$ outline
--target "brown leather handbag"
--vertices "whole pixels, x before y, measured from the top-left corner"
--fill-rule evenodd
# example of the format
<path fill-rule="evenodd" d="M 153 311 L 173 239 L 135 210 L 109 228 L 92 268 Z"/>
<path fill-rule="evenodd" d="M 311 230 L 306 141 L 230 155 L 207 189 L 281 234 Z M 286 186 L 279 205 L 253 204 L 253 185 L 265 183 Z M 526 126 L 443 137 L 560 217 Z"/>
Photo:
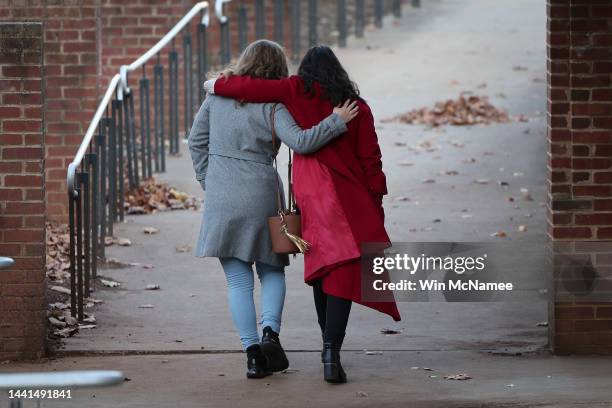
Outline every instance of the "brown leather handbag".
<path fill-rule="evenodd" d="M 290 148 L 289 150 L 288 175 L 289 208 L 284 210 L 281 197 L 284 193 L 278 175 L 278 169 L 276 155 L 273 157 L 275 169 L 277 174 L 277 189 L 276 194 L 278 215 L 268 218 L 268 223 L 272 244 L 273 252 L 280 254 L 287 254 L 306 253 L 311 245 L 301 237 L 301 216 L 295 204 L 292 188 L 292 156 Z M 272 146 L 275 154 L 277 151 L 276 140 L 275 121 L 276 103 L 271 110 L 270 118 L 272 137 Z"/>

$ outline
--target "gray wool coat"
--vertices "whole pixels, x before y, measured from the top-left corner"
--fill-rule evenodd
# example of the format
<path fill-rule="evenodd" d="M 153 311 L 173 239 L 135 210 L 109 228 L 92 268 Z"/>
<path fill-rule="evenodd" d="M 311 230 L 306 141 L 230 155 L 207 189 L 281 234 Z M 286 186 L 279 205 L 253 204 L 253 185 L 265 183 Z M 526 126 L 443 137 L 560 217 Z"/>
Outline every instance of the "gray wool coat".
<path fill-rule="evenodd" d="M 205 191 L 203 217 L 195 254 L 200 257 L 233 257 L 249 262 L 257 261 L 276 266 L 288 265 L 288 256 L 273 253 L 266 218 L 277 214 L 276 188 L 279 177 L 273 166 L 272 157 L 277 154 L 272 149 L 270 114 L 273 104 L 240 104 L 232 99 L 209 95 L 203 103 L 192 126 L 188 141 L 196 177 Z M 346 125 L 340 116 L 333 113 L 316 126 L 308 130 L 301 130 L 283 104 L 278 104 L 275 115 L 275 126 L 277 137 L 296 152 L 303 154 L 314 152 L 339 135 L 346 131 Z"/>

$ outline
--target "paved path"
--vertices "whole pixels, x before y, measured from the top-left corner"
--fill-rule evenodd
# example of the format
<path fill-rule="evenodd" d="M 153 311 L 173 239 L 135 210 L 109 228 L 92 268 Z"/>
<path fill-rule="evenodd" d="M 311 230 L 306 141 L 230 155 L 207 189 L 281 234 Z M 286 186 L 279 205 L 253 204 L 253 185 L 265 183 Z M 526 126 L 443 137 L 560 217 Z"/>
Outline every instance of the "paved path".
<path fill-rule="evenodd" d="M 354 40 L 337 53 L 372 106 L 377 122 L 390 193 L 386 200 L 388 228 L 393 241 L 498 241 L 489 234 L 504 229 L 512 240 L 528 240 L 544 248 L 544 210 L 538 203 L 545 200 L 545 156 L 544 119 L 541 113 L 545 110 L 544 9 L 533 0 L 494 5 L 487 1 L 430 1 L 422 11 L 405 8 L 405 16 L 399 23 L 389 19 L 384 30 L 368 32 L 365 40 Z M 121 282 L 121 289 L 102 290 L 95 295 L 106 301 L 97 311 L 99 327 L 70 339 L 66 350 L 235 350 L 240 348 L 226 305 L 224 276 L 216 259 L 197 259 L 190 253 L 177 253 L 175 248 L 194 244 L 202 213 L 191 211 L 179 212 L 127 217 L 127 222 L 116 227 L 116 235 L 132 239 L 133 247 L 111 247 L 107 254 L 123 261 L 154 265 L 153 270 L 136 267 L 99 271 L 103 275 Z M 368 308 L 356 307 L 349 325 L 346 347 L 352 349 L 372 348 L 393 350 L 536 349 L 546 345 L 546 329 L 536 327 L 536 322 L 547 321 L 545 304 L 486 304 L 402 303 L 401 310 L 404 320 L 398 324 Z M 483 127 L 447 128 L 442 132 L 402 124 L 380 123 L 382 119 L 447 98 L 454 98 L 465 89 L 490 96 L 493 103 L 509 110 L 512 115 L 526 114 L 530 121 Z M 317 350 L 320 342 L 310 290 L 302 281 L 302 261 L 299 257 L 287 271 L 288 291 L 282 336 L 287 348 L 295 350 Z M 168 160 L 168 172 L 159 178 L 198 197 L 204 194 L 193 180 L 190 157 L 184 144 L 181 157 Z M 508 196 L 520 197 L 519 187 L 530 188 L 535 201 L 508 203 Z M 379 333 L 383 327 L 404 328 L 402 335 L 384 337 Z M 429 141 L 435 149 L 432 153 L 408 148 Z M 160 283 L 161 291 L 143 291 L 147 283 Z M 148 225 L 161 230 L 151 237 L 141 231 Z M 474 179 L 491 178 L 490 185 L 477 185 Z M 508 190 L 497 186 L 497 179 L 510 182 Z M 527 224 L 528 232 L 517 233 L 517 224 Z M 448 170 L 458 171 L 459 176 L 438 175 Z M 143 304 L 154 304 L 154 309 L 138 308 Z M 406 160 L 415 165 L 408 167 L 398 165 Z M 421 182 L 426 179 L 436 179 L 435 184 Z M 473 218 L 462 218 L 466 209 Z M 408 197 L 411 201 L 397 201 L 398 197 Z M 477 163 L 462 163 L 474 157 Z M 525 67 L 523 71 L 512 70 L 516 66 Z M 516 171 L 525 175 L 514 177 Z"/>
<path fill-rule="evenodd" d="M 132 248 L 109 248 L 109 255 L 124 261 L 154 265 L 153 270 L 136 267 L 103 270 L 99 273 L 121 282 L 121 289 L 103 289 L 95 294 L 106 302 L 97 309 L 99 327 L 70 339 L 65 349 L 70 352 L 154 352 L 160 355 L 117 357 L 69 357 L 48 363 L 47 368 L 107 367 L 125 370 L 132 379 L 120 391 L 88 393 L 88 407 L 107 406 L 112 399 L 124 407 L 174 406 L 174 401 L 181 401 L 180 406 L 240 406 L 248 398 L 250 406 L 374 406 L 384 403 L 389 406 L 471 406 L 473 401 L 491 402 L 485 406 L 528 406 L 527 401 L 553 407 L 568 406 L 579 400 L 610 401 L 604 370 L 610 360 L 549 357 L 545 351 L 547 330 L 535 324 L 547 320 L 546 303 L 401 303 L 402 322 L 395 324 L 386 317 L 356 306 L 348 330 L 345 359 L 352 383 L 344 387 L 328 387 L 321 383 L 317 353 L 320 343 L 310 291 L 302 282 L 302 263 L 299 258 L 287 271 L 288 289 L 282 337 L 296 373 L 280 375 L 257 383 L 243 380 L 244 354 L 213 354 L 240 349 L 226 306 L 224 278 L 216 259 L 198 260 L 189 253 L 176 253 L 176 247 L 194 244 L 200 221 L 200 212 L 186 211 L 134 217 L 116 228 L 117 235 L 132 239 Z M 426 0 L 421 10 L 406 8 L 401 21 L 386 20 L 384 30 L 367 32 L 365 40 L 349 40 L 349 47 L 337 52 L 374 110 L 391 192 L 386 201 L 389 232 L 394 241 L 494 241 L 490 234 L 503 229 L 509 235 L 505 240 L 524 241 L 542 253 L 545 247 L 545 136 L 545 6 L 537 0 Z M 380 123 L 380 119 L 456 96 L 464 89 L 489 96 L 493 103 L 515 115 L 526 115 L 529 121 L 482 127 L 447 128 L 439 133 L 419 126 Z M 194 180 L 186 146 L 182 146 L 183 157 L 169 159 L 168 172 L 159 178 L 198 197 L 203 195 Z M 475 378 L 465 382 L 444 381 L 440 375 L 467 372 Z M 431 153 L 407 148 L 426 141 L 436 147 Z M 386 336 L 379 332 L 384 327 L 403 329 L 402 334 Z M 520 188 L 529 188 L 534 201 L 521 201 Z M 161 231 L 152 237 L 142 233 L 143 227 L 154 226 Z M 510 253 L 506 262 L 513 266 L 523 254 Z M 161 291 L 142 290 L 149 283 L 160 283 Z M 382 355 L 365 355 L 363 349 L 384 351 Z M 414 366 L 434 368 L 434 372 L 410 369 Z M 480 178 L 492 179 L 487 185 L 473 183 Z M 497 185 L 498 179 L 509 182 L 507 190 Z M 527 225 L 527 232 L 517 232 L 520 224 Z M 153 304 L 156 308 L 142 309 L 141 304 Z M 458 175 L 439 175 L 453 169 Z M 421 183 L 426 179 L 435 179 L 436 183 Z M 399 166 L 408 160 L 413 166 Z"/>

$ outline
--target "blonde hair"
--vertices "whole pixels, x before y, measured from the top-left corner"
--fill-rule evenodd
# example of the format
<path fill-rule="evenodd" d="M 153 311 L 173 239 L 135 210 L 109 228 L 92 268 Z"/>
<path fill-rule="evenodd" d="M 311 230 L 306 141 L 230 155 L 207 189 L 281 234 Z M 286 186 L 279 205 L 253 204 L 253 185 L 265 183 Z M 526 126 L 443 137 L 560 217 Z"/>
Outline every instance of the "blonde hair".
<path fill-rule="evenodd" d="M 278 79 L 286 77 L 289 75 L 287 59 L 283 49 L 278 43 L 269 40 L 261 39 L 249 44 L 242 53 L 237 63 L 229 66 L 220 73 L 227 78 L 233 75 L 242 76 L 250 76 L 265 79 Z"/>

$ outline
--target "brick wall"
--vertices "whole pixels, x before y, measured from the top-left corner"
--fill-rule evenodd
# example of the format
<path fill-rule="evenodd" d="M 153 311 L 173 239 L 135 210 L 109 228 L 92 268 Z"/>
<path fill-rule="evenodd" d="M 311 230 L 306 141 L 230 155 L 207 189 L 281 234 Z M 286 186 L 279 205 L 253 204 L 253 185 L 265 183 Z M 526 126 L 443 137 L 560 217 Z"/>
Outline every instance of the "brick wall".
<path fill-rule="evenodd" d="M 42 46 L 42 25 L 38 23 L 0 23 L 0 64 L 1 68 L 0 91 L 0 256 L 9 256 L 15 259 L 15 265 L 10 270 L 0 270 L 0 360 L 23 358 L 38 358 L 43 355 L 45 330 L 44 273 L 45 250 L 44 243 L 45 228 L 43 111 Z"/>
<path fill-rule="evenodd" d="M 98 96 L 97 25 L 97 0 L 58 0 L 54 1 L 42 0 L 0 0 L 0 21 L 35 21 L 44 23 L 44 47 L 46 98 L 45 114 L 46 152 L 47 211 L 50 218 L 64 221 L 67 215 L 66 168 L 83 136 L 94 111 Z"/>
<path fill-rule="evenodd" d="M 596 275 L 609 276 L 612 269 L 612 244 L 606 241 L 612 238 L 612 0 L 548 0 L 548 63 L 549 85 L 548 92 L 549 114 L 548 120 L 550 201 L 549 206 L 549 234 L 553 240 L 555 281 L 557 290 L 553 311 L 554 321 L 552 344 L 556 353 L 601 353 L 612 354 L 612 289 L 604 279 L 597 279 Z"/>

